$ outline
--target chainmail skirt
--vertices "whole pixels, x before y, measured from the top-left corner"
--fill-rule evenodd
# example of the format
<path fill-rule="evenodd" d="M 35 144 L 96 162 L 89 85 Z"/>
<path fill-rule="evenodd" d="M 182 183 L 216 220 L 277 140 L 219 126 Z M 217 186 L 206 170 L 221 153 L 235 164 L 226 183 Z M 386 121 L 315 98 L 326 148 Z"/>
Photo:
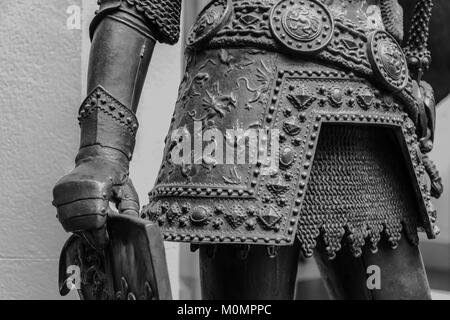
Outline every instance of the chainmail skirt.
<path fill-rule="evenodd" d="M 355 256 L 359 256 L 366 243 L 374 252 L 383 235 L 395 248 L 403 233 L 414 243 L 418 242 L 417 229 L 419 222 L 419 215 L 415 198 L 404 160 L 394 135 L 386 128 L 370 126 L 343 125 L 327 125 L 322 130 L 305 199 L 301 213 L 297 234 L 303 250 L 308 255 L 312 255 L 318 237 L 321 236 L 330 257 L 334 257 L 343 245 L 348 245 Z"/>

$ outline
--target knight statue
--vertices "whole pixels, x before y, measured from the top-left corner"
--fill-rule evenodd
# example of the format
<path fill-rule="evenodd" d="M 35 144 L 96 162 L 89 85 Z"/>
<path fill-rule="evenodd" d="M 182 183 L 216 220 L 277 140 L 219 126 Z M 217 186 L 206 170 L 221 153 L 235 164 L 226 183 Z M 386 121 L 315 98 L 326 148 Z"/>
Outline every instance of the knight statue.
<path fill-rule="evenodd" d="M 314 257 L 331 296 L 335 299 L 430 299 L 430 290 L 418 245 L 418 232 L 423 232 L 432 240 L 439 232 L 431 197 L 440 197 L 442 185 L 437 169 L 427 155 L 433 147 L 435 124 L 435 102 L 433 88 L 422 79 L 431 63 L 428 41 L 433 0 L 417 0 L 409 33 L 404 35 L 402 7 L 397 0 L 212 0 L 203 10 L 187 35 L 185 55 L 186 67 L 166 142 L 161 168 L 147 205 L 141 208 L 128 173 L 138 130 L 137 107 L 156 42 L 174 44 L 179 40 L 182 0 L 98 0 L 100 7 L 90 27 L 92 42 L 88 79 L 88 96 L 80 107 L 81 144 L 74 170 L 58 182 L 54 189 L 54 203 L 64 230 L 78 235 L 66 249 L 65 256 L 75 258 L 89 266 L 89 256 L 97 256 L 97 265 L 107 265 L 119 257 L 134 259 L 126 275 L 113 280 L 112 290 L 115 294 L 107 294 L 108 273 L 86 278 L 85 299 L 130 298 L 164 298 L 163 290 L 153 286 L 167 274 L 156 269 L 149 276 L 135 256 L 148 245 L 153 246 L 147 258 L 156 253 L 163 240 L 190 243 L 193 250 L 199 250 L 202 295 L 204 299 L 293 299 L 299 256 Z M 133 241 L 132 250 L 104 250 L 118 241 L 126 247 L 133 232 L 124 233 L 125 225 L 138 224 L 146 220 L 148 234 L 161 233 L 162 239 L 142 236 L 147 242 Z M 377 266 L 381 271 L 382 289 L 372 291 L 366 284 L 368 266 Z M 128 218 L 121 224 L 108 205 L 115 202 L 121 217 Z M 144 288 L 132 293 L 131 286 Z"/>

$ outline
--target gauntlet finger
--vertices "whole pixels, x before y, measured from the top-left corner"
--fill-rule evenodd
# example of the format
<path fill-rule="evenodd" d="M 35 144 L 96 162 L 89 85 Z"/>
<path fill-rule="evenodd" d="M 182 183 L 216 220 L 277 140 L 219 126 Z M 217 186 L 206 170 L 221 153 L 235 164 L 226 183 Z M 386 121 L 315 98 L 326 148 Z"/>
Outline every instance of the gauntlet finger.
<path fill-rule="evenodd" d="M 135 216 L 139 216 L 140 207 L 138 195 L 132 183 L 130 178 L 125 185 L 115 189 L 115 192 L 118 203 L 118 208 L 120 213 Z"/>
<path fill-rule="evenodd" d="M 82 199 L 84 200 L 79 200 L 72 203 L 60 206 L 57 209 L 57 217 L 67 232 L 76 232 L 94 229 L 98 229 L 104 226 L 106 222 L 108 210 L 108 202 L 103 199 Z"/>

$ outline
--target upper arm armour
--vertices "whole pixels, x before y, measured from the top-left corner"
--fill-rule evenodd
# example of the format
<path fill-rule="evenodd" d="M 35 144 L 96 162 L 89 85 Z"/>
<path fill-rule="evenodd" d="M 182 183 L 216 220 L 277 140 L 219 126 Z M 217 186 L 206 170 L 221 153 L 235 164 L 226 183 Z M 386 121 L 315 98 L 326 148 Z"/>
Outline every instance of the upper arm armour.
<path fill-rule="evenodd" d="M 380 5 L 384 26 L 385 24 L 386 31 L 390 33 L 398 42 L 402 42 L 404 37 L 404 31 L 403 10 L 397 0 L 381 0 Z"/>
<path fill-rule="evenodd" d="M 116 11 L 125 11 L 139 18 L 151 31 L 156 40 L 162 43 L 174 44 L 178 41 L 180 33 L 181 0 L 99 0 L 100 9 L 97 11 L 96 16 L 92 22 L 90 30 L 91 36 L 92 37 L 97 26 L 103 17 Z"/>

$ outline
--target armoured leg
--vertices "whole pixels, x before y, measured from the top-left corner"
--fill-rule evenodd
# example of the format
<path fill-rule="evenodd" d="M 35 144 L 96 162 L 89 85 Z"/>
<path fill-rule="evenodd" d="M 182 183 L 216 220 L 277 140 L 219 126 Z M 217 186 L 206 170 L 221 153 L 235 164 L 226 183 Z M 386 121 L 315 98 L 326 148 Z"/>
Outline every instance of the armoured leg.
<path fill-rule="evenodd" d="M 345 247 L 339 252 L 334 260 L 329 260 L 323 249 L 319 247 L 315 255 L 322 276 L 332 299 L 391 300 L 427 300 L 431 299 L 429 286 L 420 252 L 417 246 L 411 244 L 403 237 L 397 249 L 392 249 L 390 245 L 384 241 L 380 243 L 378 252 L 374 254 L 366 247 L 360 258 L 354 258 L 349 249 Z M 367 273 L 370 266 L 379 267 L 381 289 L 369 290 L 367 281 L 372 272 Z"/>
<path fill-rule="evenodd" d="M 241 246 L 231 245 L 201 246 L 200 251 L 200 267 L 202 295 L 204 300 L 225 300 L 229 299 L 244 300 L 254 299 L 261 300 L 292 300 L 294 296 L 300 247 L 296 244 L 293 246 L 281 247 L 272 252 L 270 247 L 262 246 Z"/>

